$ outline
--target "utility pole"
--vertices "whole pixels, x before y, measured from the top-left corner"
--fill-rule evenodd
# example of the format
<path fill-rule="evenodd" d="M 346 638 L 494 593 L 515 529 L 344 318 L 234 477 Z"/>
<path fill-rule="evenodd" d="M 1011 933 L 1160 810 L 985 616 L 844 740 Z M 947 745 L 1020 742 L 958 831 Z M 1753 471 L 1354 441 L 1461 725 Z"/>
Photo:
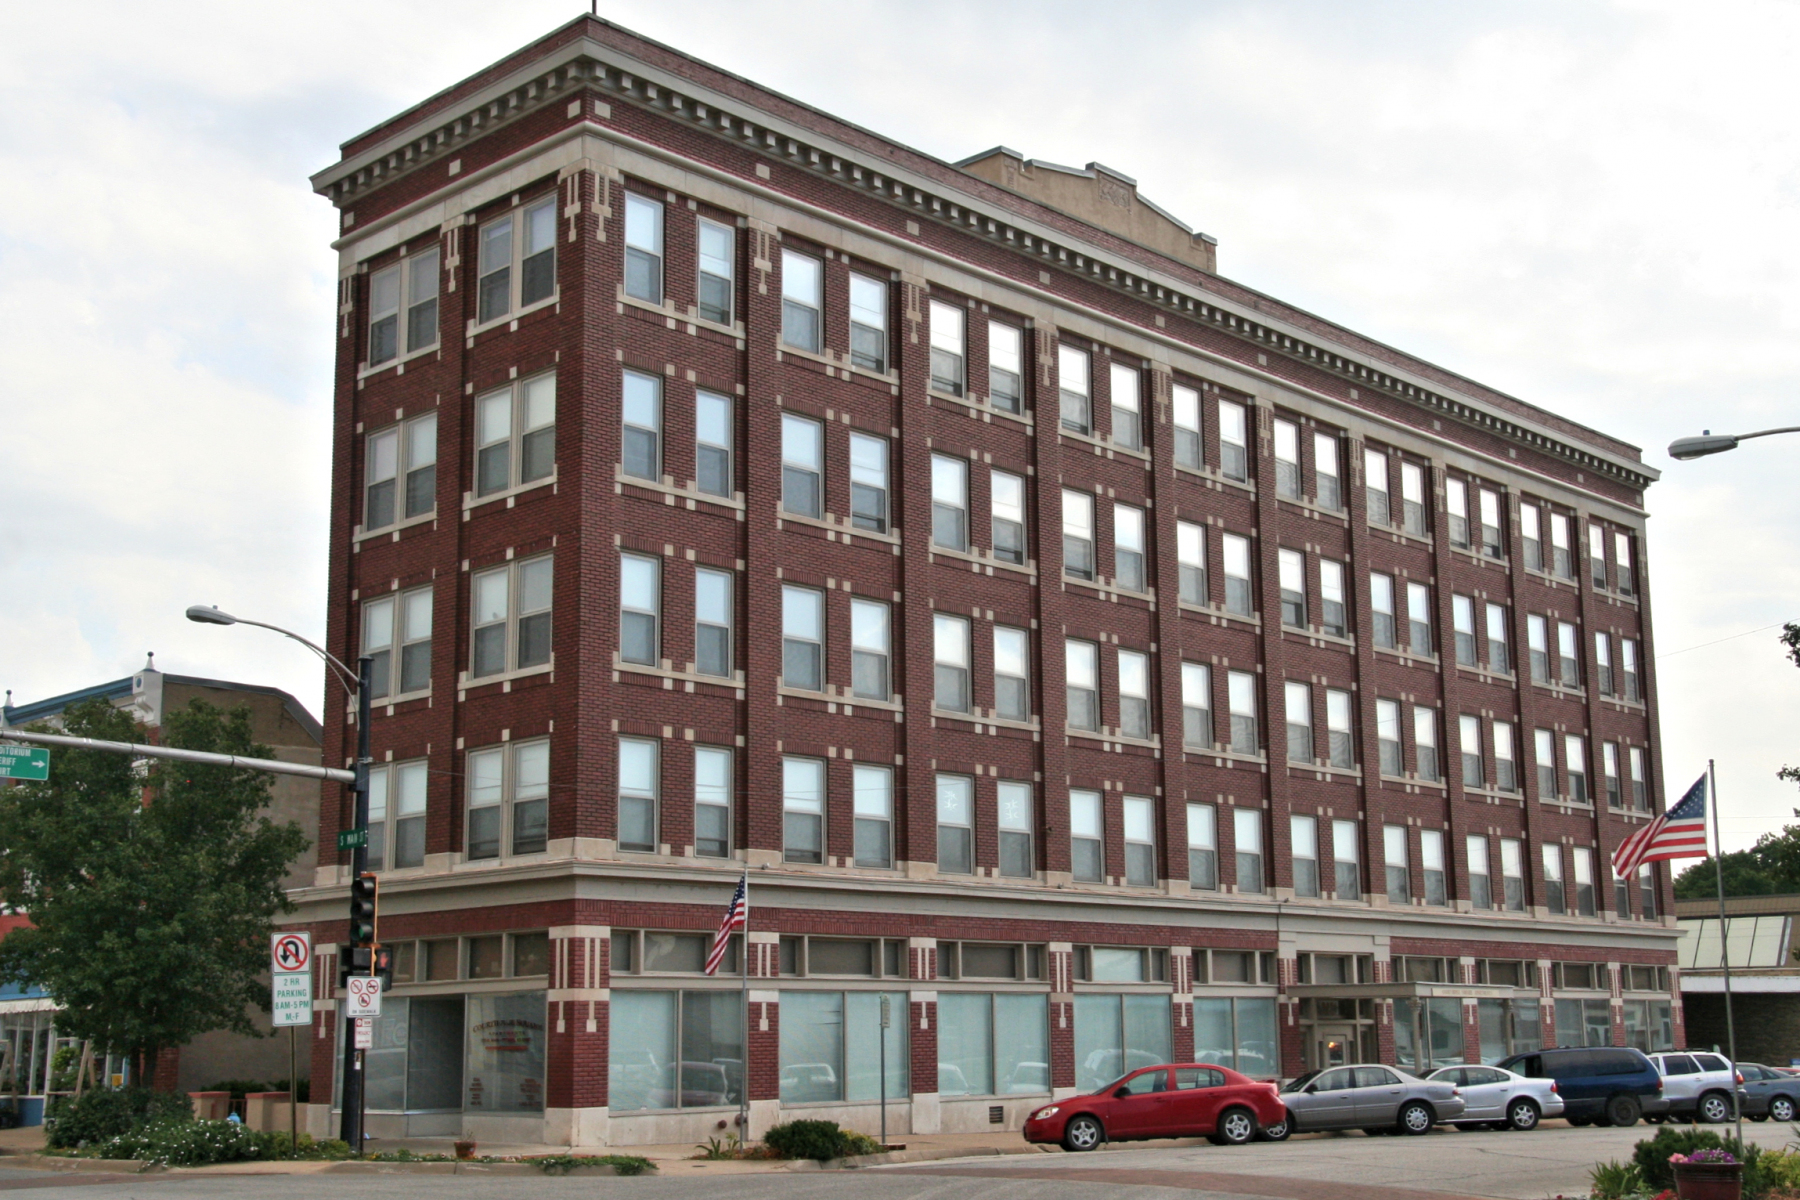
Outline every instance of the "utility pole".
<path fill-rule="evenodd" d="M 352 831 L 360 834 L 351 849 L 352 906 L 356 904 L 356 882 L 368 871 L 367 834 L 369 806 L 371 676 L 373 659 L 365 655 L 358 659 L 357 714 L 357 749 L 353 790 Z M 364 1094 L 363 1055 L 355 1046 L 354 1029 L 347 1005 L 339 1027 L 343 1050 L 340 1135 L 354 1155 L 363 1153 L 363 1098 Z M 375 974 L 374 950 L 371 946 L 369 972 Z"/>

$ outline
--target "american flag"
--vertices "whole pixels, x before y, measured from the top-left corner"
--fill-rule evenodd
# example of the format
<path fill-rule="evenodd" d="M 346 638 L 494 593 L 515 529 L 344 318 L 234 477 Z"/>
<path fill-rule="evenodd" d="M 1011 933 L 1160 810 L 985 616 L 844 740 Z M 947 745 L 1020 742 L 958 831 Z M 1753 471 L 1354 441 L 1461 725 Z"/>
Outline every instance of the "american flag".
<path fill-rule="evenodd" d="M 748 876 L 746 871 L 737 887 L 722 923 L 717 932 L 704 968 L 704 974 L 713 975 L 723 961 L 731 942 L 731 936 L 734 932 L 747 930 L 747 884 Z"/>
<path fill-rule="evenodd" d="M 1703 776 L 1688 790 L 1679 803 L 1636 831 L 1617 848 L 1613 858 L 1615 873 L 1622 878 L 1629 878 L 1643 863 L 1685 857 L 1704 857 L 1707 852 L 1707 778 Z"/>

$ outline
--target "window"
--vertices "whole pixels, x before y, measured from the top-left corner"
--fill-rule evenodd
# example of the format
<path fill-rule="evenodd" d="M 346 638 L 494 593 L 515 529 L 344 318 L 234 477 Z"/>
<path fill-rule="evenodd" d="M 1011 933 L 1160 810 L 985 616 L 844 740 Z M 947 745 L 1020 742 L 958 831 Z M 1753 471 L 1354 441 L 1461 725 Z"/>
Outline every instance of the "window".
<path fill-rule="evenodd" d="M 1062 492 L 1064 571 L 1072 577 L 1087 580 L 1094 579 L 1094 535 L 1093 496 L 1066 488 Z"/>
<path fill-rule="evenodd" d="M 1503 721 L 1493 721 L 1493 730 L 1495 769 L 1495 785 L 1498 790 L 1506 792 L 1515 792 L 1519 790 L 1519 778 L 1517 768 L 1513 724 Z"/>
<path fill-rule="evenodd" d="M 1211 689 L 1210 666 L 1201 663 L 1183 662 L 1181 668 L 1184 743 L 1190 747 L 1209 749 L 1214 745 L 1211 707 Z"/>
<path fill-rule="evenodd" d="M 1425 893 L 1424 902 L 1431 906 L 1444 906 L 1448 905 L 1447 871 L 1444 835 L 1442 830 L 1422 829 L 1420 833 L 1421 863 Z"/>
<path fill-rule="evenodd" d="M 1632 746 L 1626 748 L 1630 774 L 1632 807 L 1639 812 L 1649 812 L 1649 801 L 1647 785 L 1646 754 L 1644 747 Z"/>
<path fill-rule="evenodd" d="M 1300 551 L 1283 548 L 1278 550 L 1278 572 L 1282 623 L 1290 627 L 1304 629 L 1307 624 L 1304 561 L 1304 554 Z"/>
<path fill-rule="evenodd" d="M 965 314 L 962 309 L 939 301 L 929 301 L 930 387 L 956 397 L 964 396 L 966 352 Z"/>
<path fill-rule="evenodd" d="M 553 296 L 555 289 L 555 196 L 550 197 L 482 226 L 479 237 L 478 323 L 484 324 Z M 515 221 L 520 235 L 515 237 Z"/>
<path fill-rule="evenodd" d="M 1643 864 L 1638 869 L 1639 913 L 1642 920 L 1655 920 L 1657 915 L 1657 888 L 1654 868 L 1653 864 Z"/>
<path fill-rule="evenodd" d="M 695 575 L 695 671 L 699 674 L 728 678 L 732 673 L 733 652 L 732 641 L 733 590 L 734 578 L 731 572 L 697 567 Z"/>
<path fill-rule="evenodd" d="M 1633 888 L 1631 880 L 1618 874 L 1616 869 L 1609 864 L 1608 873 L 1613 881 L 1613 899 L 1614 911 L 1620 919 L 1630 919 L 1632 904 L 1631 900 Z M 1626 975 L 1632 972 L 1633 968 L 1626 968 Z"/>
<path fill-rule="evenodd" d="M 1071 728 L 1095 731 L 1099 729 L 1098 678 L 1097 646 L 1093 642 L 1066 638 L 1065 647 L 1067 706 L 1067 723 Z"/>
<path fill-rule="evenodd" d="M 1128 886 L 1155 887 L 1157 880 L 1153 801 L 1146 797 L 1125 796 L 1123 804 L 1123 828 L 1125 848 L 1125 881 Z"/>
<path fill-rule="evenodd" d="M 1571 522 L 1567 515 L 1551 511 L 1549 518 L 1553 573 L 1570 580 L 1575 579 L 1571 543 Z"/>
<path fill-rule="evenodd" d="M 1216 811 L 1210 804 L 1189 803 L 1187 807 L 1187 827 L 1189 882 L 1192 889 L 1212 891 L 1218 888 L 1217 862 Z"/>
<path fill-rule="evenodd" d="M 1501 853 L 1504 908 L 1509 911 L 1524 911 L 1524 877 L 1522 844 L 1520 840 L 1503 838 L 1501 842 Z"/>
<path fill-rule="evenodd" d="M 1202 435 L 1200 419 L 1200 395 L 1196 389 L 1175 383 L 1172 387 L 1172 400 L 1174 431 L 1174 455 L 1177 464 L 1197 471 L 1203 469 L 1202 446 Z"/>
<path fill-rule="evenodd" d="M 1218 403 L 1221 473 L 1227 478 L 1239 481 L 1247 481 L 1248 445 L 1246 413 L 1244 405 L 1221 398 Z"/>
<path fill-rule="evenodd" d="M 1320 893 L 1317 835 L 1317 817 L 1295 814 L 1290 817 L 1291 860 L 1294 892 L 1297 897 L 1318 898 Z"/>
<path fill-rule="evenodd" d="M 1208 602 L 1205 559 L 1205 531 L 1203 526 L 1183 521 L 1177 521 L 1177 543 L 1180 601 L 1204 607 Z"/>
<path fill-rule="evenodd" d="M 1475 604 L 1473 598 L 1453 594 L 1452 605 L 1455 656 L 1458 665 L 1475 666 L 1478 661 L 1475 620 Z"/>
<path fill-rule="evenodd" d="M 728 397 L 700 390 L 696 395 L 696 486 L 701 492 L 724 497 L 731 496 L 733 488 L 733 425 L 732 402 Z"/>
<path fill-rule="evenodd" d="M 373 659 L 370 675 L 370 695 L 373 700 L 429 691 L 431 683 L 432 590 L 429 586 L 394 595 L 383 596 L 364 605 L 361 653 Z M 393 676 L 396 646 L 399 660 L 398 680 Z"/>
<path fill-rule="evenodd" d="M 625 197 L 625 291 L 627 295 L 657 305 L 663 303 L 664 206 L 643 196 L 628 192 Z"/>
<path fill-rule="evenodd" d="M 1575 688 L 1580 686 L 1579 635 L 1576 626 L 1568 622 L 1558 622 L 1558 632 L 1559 682 L 1566 687 Z"/>
<path fill-rule="evenodd" d="M 1026 782 L 1002 781 L 997 784 L 997 821 L 999 837 L 999 872 L 1003 877 L 1030 878 L 1034 876 L 1035 859 L 1033 844 L 1034 825 L 1032 787 Z"/>
<path fill-rule="evenodd" d="M 1311 699 L 1311 687 L 1307 683 L 1290 680 L 1284 684 L 1287 746 L 1288 761 L 1310 764 L 1313 760 L 1313 741 Z"/>
<path fill-rule="evenodd" d="M 886 701 L 890 699 L 890 609 L 886 603 L 858 598 L 851 600 L 852 692 L 858 698 Z"/>
<path fill-rule="evenodd" d="M 1606 548 L 1606 538 L 1604 529 L 1597 523 L 1590 522 L 1587 527 L 1589 547 L 1589 563 L 1593 587 L 1598 590 L 1605 590 L 1607 583 L 1607 576 L 1605 556 Z"/>
<path fill-rule="evenodd" d="M 1125 736 L 1147 740 L 1151 735 L 1148 658 L 1146 654 L 1134 650 L 1118 649 L 1117 654 L 1119 701 L 1119 732 Z"/>
<path fill-rule="evenodd" d="M 1601 695 L 1614 695 L 1614 683 L 1611 650 L 1611 640 L 1607 634 L 1600 632 L 1595 632 L 1596 688 Z"/>
<path fill-rule="evenodd" d="M 729 749 L 696 746 L 694 753 L 695 791 L 695 855 L 722 858 L 730 856 L 732 836 L 731 806 L 733 791 L 733 753 Z"/>
<path fill-rule="evenodd" d="M 701 318 L 721 325 L 730 325 L 733 320 L 735 245 L 735 229 L 703 218 L 698 223 L 698 311 Z"/>
<path fill-rule="evenodd" d="M 1448 478 L 1446 482 L 1446 509 L 1448 517 L 1448 540 L 1453 547 L 1467 549 L 1470 545 L 1470 531 L 1467 484 L 1460 479 Z"/>
<path fill-rule="evenodd" d="M 1631 639 L 1621 639 L 1621 671 L 1623 679 L 1623 694 L 1626 701 L 1641 702 L 1643 698 L 1638 665 L 1638 643 Z"/>
<path fill-rule="evenodd" d="M 1489 602 L 1486 606 L 1486 629 L 1488 644 L 1488 665 L 1490 670 L 1501 673 L 1511 673 L 1511 664 L 1509 646 L 1509 628 L 1506 608 Z"/>
<path fill-rule="evenodd" d="M 1338 900 L 1356 900 L 1361 898 L 1360 883 L 1359 830 L 1356 822 L 1351 820 L 1334 820 L 1333 825 L 1333 847 L 1335 871 L 1335 895 Z"/>
<path fill-rule="evenodd" d="M 1470 882 L 1470 899 L 1472 907 L 1478 910 L 1485 910 L 1493 907 L 1493 897 L 1490 874 L 1488 838 L 1480 835 L 1467 835 L 1466 840 L 1466 852 Z"/>
<path fill-rule="evenodd" d="M 435 345 L 439 341 L 438 298 L 440 289 L 439 274 L 440 252 L 435 248 L 410 256 L 403 264 L 407 280 L 406 313 L 406 351 L 410 353 Z"/>
<path fill-rule="evenodd" d="M 1430 656 L 1433 652 L 1430 604 L 1430 591 L 1423 583 L 1407 582 L 1407 601 L 1410 651 L 1415 655 Z"/>
<path fill-rule="evenodd" d="M 1520 526 L 1527 569 L 1543 571 L 1543 550 L 1539 507 L 1532 503 L 1520 503 Z"/>
<path fill-rule="evenodd" d="M 364 532 L 384 528 L 399 519 L 412 519 L 435 511 L 436 491 L 435 469 L 437 421 L 434 413 L 370 435 L 366 443 Z M 403 505 L 397 505 L 397 490 L 404 479 Z"/>
<path fill-rule="evenodd" d="M 1371 572 L 1370 581 L 1373 642 L 1378 647 L 1393 649 L 1397 647 L 1397 620 L 1393 576 Z"/>
<path fill-rule="evenodd" d="M 890 868 L 893 864 L 892 851 L 893 782 L 892 770 L 887 767 L 858 764 L 853 769 L 854 844 L 855 862 L 858 867 Z"/>
<path fill-rule="evenodd" d="M 1404 772 L 1402 748 L 1401 711 L 1399 703 L 1393 700 L 1377 699 L 1376 706 L 1380 774 L 1392 777 L 1401 777 Z"/>
<path fill-rule="evenodd" d="M 1564 742 L 1568 787 L 1568 798 L 1575 803 L 1590 803 L 1592 799 L 1588 787 L 1585 740 L 1581 735 L 1565 734 Z"/>
<path fill-rule="evenodd" d="M 1352 730 L 1352 694 L 1346 690 L 1327 688 L 1326 693 L 1326 711 L 1328 738 L 1328 761 L 1331 766 L 1348 769 L 1354 767 L 1354 742 Z"/>
<path fill-rule="evenodd" d="M 1255 677 L 1251 672 L 1231 671 L 1228 675 L 1228 699 L 1231 727 L 1231 750 L 1236 753 L 1255 755 L 1261 753 L 1256 706 L 1256 688 Z"/>
<path fill-rule="evenodd" d="M 725 991 L 640 990 L 635 988 L 613 992 L 609 1013 L 610 1055 L 608 1096 L 611 1111 L 622 1114 L 651 1109 L 671 1109 L 737 1105 L 742 1097 L 744 1045 L 744 1015 L 741 1000 Z M 646 940 L 671 941 L 678 935 L 647 935 Z M 536 1019 L 542 1020 L 543 1002 L 539 992 Z"/>
<path fill-rule="evenodd" d="M 853 431 L 849 436 L 851 509 L 852 523 L 856 528 L 882 533 L 888 532 L 889 492 L 888 460 L 889 448 L 887 439 Z"/>
<path fill-rule="evenodd" d="M 1237 892 L 1245 893 L 1260 893 L 1264 891 L 1264 876 L 1262 842 L 1262 821 L 1260 809 L 1236 808 L 1234 813 L 1235 874 Z"/>
<path fill-rule="evenodd" d="M 1554 915 L 1566 914 L 1562 851 L 1559 845 L 1545 844 L 1541 847 L 1545 884 L 1545 898 L 1547 911 Z"/>
<path fill-rule="evenodd" d="M 1344 564 L 1330 559 L 1319 559 L 1321 605 L 1321 629 L 1326 633 L 1339 637 L 1348 637 L 1346 572 Z"/>
<path fill-rule="evenodd" d="M 1008 412 L 1019 413 L 1022 403 L 1022 386 L 1023 338 L 1021 329 L 990 320 L 988 349 L 990 402 L 995 408 Z"/>
<path fill-rule="evenodd" d="M 822 332 L 821 326 L 823 271 L 822 263 L 817 259 L 785 249 L 782 253 L 782 338 L 785 345 L 816 354 L 821 350 Z"/>
<path fill-rule="evenodd" d="M 467 826 L 467 856 L 470 860 L 499 857 L 502 827 L 511 826 L 511 854 L 517 855 L 542 852 L 547 846 L 548 743 L 542 740 L 472 751 L 467 756 L 469 807 Z"/>
<path fill-rule="evenodd" d="M 784 860 L 793 863 L 821 863 L 823 859 L 823 834 L 825 779 L 825 764 L 820 760 L 785 757 L 782 761 L 783 772 Z"/>
<path fill-rule="evenodd" d="M 401 353 L 401 317 L 404 310 L 406 327 L 405 352 L 409 354 L 438 342 L 439 252 L 435 246 L 370 275 L 369 325 L 367 366 L 373 367 L 396 359 Z"/>
<path fill-rule="evenodd" d="M 1482 741 L 1481 718 L 1474 715 L 1464 714 L 1459 717 L 1459 737 L 1463 787 L 1473 789 L 1485 789 L 1486 778 L 1482 754 Z"/>
<path fill-rule="evenodd" d="M 1410 878 L 1407 827 L 1398 825 L 1384 825 L 1383 830 L 1384 853 L 1387 897 L 1390 904 L 1405 905 L 1410 903 Z"/>
<path fill-rule="evenodd" d="M 973 780 L 965 776 L 939 774 L 936 778 L 938 868 L 941 873 L 972 874 L 974 869 L 972 820 L 973 808 Z"/>
<path fill-rule="evenodd" d="M 1060 416 L 1062 428 L 1083 434 L 1091 433 L 1091 415 L 1089 373 L 1089 355 L 1084 351 L 1068 345 L 1058 345 Z"/>
<path fill-rule="evenodd" d="M 481 497 L 549 478 L 555 472 L 555 376 L 550 374 L 523 381 L 477 399 L 476 493 Z"/>
<path fill-rule="evenodd" d="M 851 362 L 853 366 L 875 372 L 886 373 L 889 347 L 888 312 L 888 285 L 882 281 L 852 272 L 849 282 Z"/>
<path fill-rule="evenodd" d="M 1388 459 L 1385 453 L 1366 447 L 1364 458 L 1368 520 L 1371 525 L 1387 526 L 1392 524 L 1391 500 L 1389 488 Z"/>
<path fill-rule="evenodd" d="M 1339 459 L 1339 441 L 1335 435 L 1322 432 L 1314 432 L 1314 463 L 1317 503 L 1320 508 L 1339 511 L 1343 506 Z"/>
<path fill-rule="evenodd" d="M 1115 443 L 1133 449 L 1141 449 L 1143 444 L 1141 422 L 1140 375 L 1136 370 L 1118 363 L 1112 363 L 1110 369 L 1112 439 Z"/>
<path fill-rule="evenodd" d="M 819 422 L 790 414 L 782 414 L 783 496 L 782 505 L 785 512 L 817 519 L 822 514 L 823 429 Z"/>
<path fill-rule="evenodd" d="M 1555 760 L 1554 734 L 1551 730 L 1539 728 L 1534 730 L 1534 754 L 1540 799 L 1554 799 L 1558 794 Z"/>
<path fill-rule="evenodd" d="M 1047 996 L 1040 994 L 942 992 L 938 1002 L 938 1090 L 942 1096 L 1049 1094 L 1049 1029 Z M 968 946 L 964 956 L 978 947 Z M 1014 946 L 990 949 L 1015 950 Z"/>
<path fill-rule="evenodd" d="M 1025 483 L 1019 475 L 995 469 L 990 474 L 990 502 L 992 518 L 992 552 L 995 559 L 1016 564 L 1023 564 L 1026 558 Z"/>
<path fill-rule="evenodd" d="M 1030 656 L 1027 630 L 996 625 L 994 629 L 995 715 L 1009 720 L 1024 721 L 1030 720 Z"/>
<path fill-rule="evenodd" d="M 1077 882 L 1102 882 L 1104 877 L 1104 862 L 1102 832 L 1102 798 L 1099 792 L 1087 790 L 1073 790 L 1069 793 L 1072 877 Z"/>
<path fill-rule="evenodd" d="M 381 871 L 389 868 L 388 849 L 392 847 L 392 869 L 422 866 L 425 852 L 428 768 L 424 760 L 410 762 L 373 765 L 369 773 L 369 813 L 367 855 L 370 870 Z"/>
<path fill-rule="evenodd" d="M 970 707 L 970 623 L 968 619 L 937 612 L 934 616 L 934 707 L 945 711 L 968 712 Z"/>
<path fill-rule="evenodd" d="M 523 670 L 551 663 L 550 628 L 552 596 L 552 559 L 546 555 L 475 575 L 473 582 L 474 613 L 470 676 L 478 678 L 511 670 Z"/>
<path fill-rule="evenodd" d="M 1280 1075 L 1276 1006 L 1274 999 L 1196 997 L 1193 1003 L 1195 1059 L 1233 1067 L 1255 1078 L 1270 1078 Z M 1215 951 L 1212 956 L 1216 979 L 1220 960 L 1232 956 Z"/>
<path fill-rule="evenodd" d="M 1441 779 L 1438 755 L 1438 727 L 1437 710 L 1416 704 L 1413 709 L 1415 749 L 1418 779 L 1434 781 Z"/>
<path fill-rule="evenodd" d="M 1298 428 L 1293 422 L 1276 418 L 1272 424 L 1277 496 L 1298 500 L 1302 494 Z"/>
<path fill-rule="evenodd" d="M 1248 538 L 1224 532 L 1221 536 L 1225 585 L 1225 610 L 1234 614 L 1248 616 L 1254 613 L 1253 595 L 1251 583 L 1250 546 Z"/>
<path fill-rule="evenodd" d="M 1500 520 L 1500 498 L 1496 492 L 1482 487 L 1478 495 L 1483 554 L 1498 559 L 1505 557 Z"/>
<path fill-rule="evenodd" d="M 619 746 L 618 838 L 620 850 L 655 852 L 658 846 L 657 823 L 659 805 L 660 743 L 650 739 L 620 738 Z"/>
<path fill-rule="evenodd" d="M 1548 623 L 1545 617 L 1534 614 L 1527 614 L 1528 647 L 1532 682 L 1537 683 L 1550 683 L 1549 670 Z"/>
<path fill-rule="evenodd" d="M 1614 537 L 1616 589 L 1621 595 L 1634 595 L 1634 585 L 1632 547 L 1631 538 L 1626 533 L 1616 533 Z"/>
<path fill-rule="evenodd" d="M 1576 911 L 1579 916 L 1592 917 L 1597 916 L 1595 888 L 1593 850 L 1587 847 L 1575 847 L 1573 851 Z"/>
<path fill-rule="evenodd" d="M 621 576 L 620 660 L 654 666 L 658 665 L 660 656 L 660 560 L 648 556 L 624 553 L 621 557 Z"/>
<path fill-rule="evenodd" d="M 622 398 L 623 426 L 622 446 L 623 470 L 625 474 L 654 481 L 661 478 L 661 442 L 662 436 L 661 381 L 655 377 L 632 371 L 623 373 Z"/>
<path fill-rule="evenodd" d="M 1115 584 L 1122 589 L 1140 593 L 1145 592 L 1145 524 L 1143 510 L 1134 506 L 1114 503 Z"/>
<path fill-rule="evenodd" d="M 824 657 L 823 642 L 824 608 L 822 593 L 812 589 L 788 585 L 783 587 L 783 686 L 805 691 L 818 692 L 824 691 Z"/>
<path fill-rule="evenodd" d="M 968 547 L 968 465 L 966 461 L 937 454 L 931 456 L 932 520 L 932 537 L 934 545 L 966 553 Z"/>

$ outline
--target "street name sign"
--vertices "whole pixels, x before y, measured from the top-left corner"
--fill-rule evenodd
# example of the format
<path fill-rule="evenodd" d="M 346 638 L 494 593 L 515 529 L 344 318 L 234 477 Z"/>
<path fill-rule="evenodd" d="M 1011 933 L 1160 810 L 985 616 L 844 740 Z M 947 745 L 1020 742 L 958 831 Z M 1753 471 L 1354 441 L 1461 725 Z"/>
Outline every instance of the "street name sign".
<path fill-rule="evenodd" d="M 348 984 L 347 1015 L 353 1018 L 376 1017 L 381 1014 L 381 979 L 377 976 L 358 976 L 349 976 Z"/>
<path fill-rule="evenodd" d="M 45 748 L 31 748 L 9 744 L 0 744 L 0 778 L 43 781 L 47 780 L 49 774 L 50 752 Z"/>
<path fill-rule="evenodd" d="M 337 846 L 340 851 L 363 847 L 367 845 L 368 831 L 365 827 L 341 831 L 337 834 Z"/>

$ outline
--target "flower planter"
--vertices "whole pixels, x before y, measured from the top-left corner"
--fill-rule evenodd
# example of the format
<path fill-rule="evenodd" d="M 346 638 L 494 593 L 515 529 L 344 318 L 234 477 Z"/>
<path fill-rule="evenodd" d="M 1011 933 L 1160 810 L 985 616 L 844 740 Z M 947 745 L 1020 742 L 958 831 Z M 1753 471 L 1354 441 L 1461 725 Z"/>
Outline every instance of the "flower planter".
<path fill-rule="evenodd" d="M 1672 1162 L 1677 1194 L 1681 1200 L 1742 1200 L 1742 1165 L 1734 1163 L 1694 1163 Z"/>
<path fill-rule="evenodd" d="M 459 1140 L 454 1142 L 455 1157 L 459 1160 L 465 1160 L 473 1158 L 476 1152 L 477 1142 Z"/>

